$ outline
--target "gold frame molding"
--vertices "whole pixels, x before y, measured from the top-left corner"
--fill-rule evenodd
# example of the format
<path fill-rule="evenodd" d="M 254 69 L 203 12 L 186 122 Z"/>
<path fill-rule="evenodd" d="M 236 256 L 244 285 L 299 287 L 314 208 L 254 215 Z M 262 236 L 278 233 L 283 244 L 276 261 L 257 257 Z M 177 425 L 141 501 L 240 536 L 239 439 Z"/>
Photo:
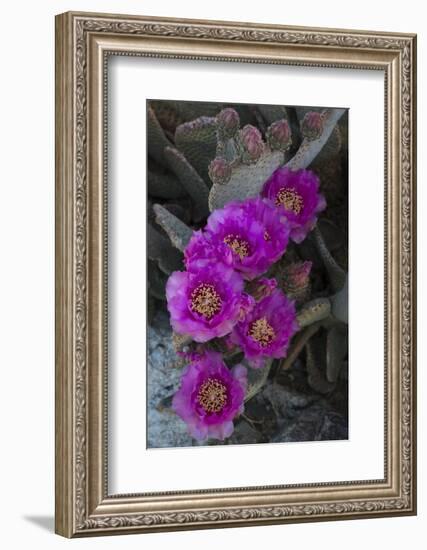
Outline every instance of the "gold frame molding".
<path fill-rule="evenodd" d="M 416 162 L 416 36 L 410 34 L 305 28 L 230 22 L 186 20 L 71 12 L 56 16 L 56 510 L 56 532 L 67 537 L 157 531 L 406 515 L 416 514 L 416 322 L 416 212 L 415 182 Z M 109 495 L 107 490 L 106 415 L 106 291 L 104 281 L 105 251 L 106 61 L 109 55 L 131 55 L 221 61 L 382 70 L 385 76 L 385 201 L 386 351 L 385 376 L 385 479 L 337 483 L 123 495 Z"/>

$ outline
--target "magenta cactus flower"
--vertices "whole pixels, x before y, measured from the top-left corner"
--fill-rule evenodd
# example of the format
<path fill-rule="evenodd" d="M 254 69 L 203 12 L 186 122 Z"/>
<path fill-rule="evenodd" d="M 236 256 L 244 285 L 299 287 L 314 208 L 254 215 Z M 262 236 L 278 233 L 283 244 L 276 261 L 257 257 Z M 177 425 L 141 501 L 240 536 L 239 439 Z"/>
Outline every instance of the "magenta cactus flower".
<path fill-rule="evenodd" d="M 263 186 L 262 196 L 268 199 L 285 214 L 291 226 L 290 238 L 297 243 L 302 242 L 317 223 L 318 214 L 326 208 L 326 201 L 323 195 L 319 191 L 319 179 L 313 171 L 303 169 L 294 171 L 284 167 L 276 170 Z"/>
<path fill-rule="evenodd" d="M 184 251 L 184 263 L 187 269 L 189 269 L 193 263 L 198 262 L 198 266 L 203 264 L 208 266 L 214 262 L 219 261 L 229 266 L 233 266 L 233 252 L 227 244 L 219 240 L 214 238 L 208 233 L 201 230 L 193 232 L 192 236 Z"/>
<path fill-rule="evenodd" d="M 235 269 L 241 272 L 245 279 L 250 280 L 266 272 L 268 268 L 282 256 L 287 247 L 290 231 L 290 226 L 285 217 L 267 201 L 259 197 L 254 197 L 241 202 L 230 202 L 222 209 L 216 210 L 209 216 L 206 227 L 206 232 L 210 235 L 213 242 L 224 243 L 232 250 L 232 264 Z"/>
<path fill-rule="evenodd" d="M 252 299 L 243 293 L 243 280 L 240 274 L 230 267 L 221 262 L 200 260 L 192 262 L 189 270 L 182 272 L 173 272 L 167 281 L 166 290 L 167 305 L 170 315 L 170 322 L 175 332 L 191 336 L 197 342 L 203 343 L 217 337 L 228 335 L 238 321 L 251 307 Z"/>
<path fill-rule="evenodd" d="M 267 357 L 276 358 L 282 358 L 286 356 L 290 340 L 298 329 L 294 302 L 289 300 L 281 290 L 275 289 L 272 293 L 261 300 L 256 304 L 241 322 L 236 325 L 229 338 L 231 342 L 241 347 L 248 362 L 255 369 L 263 366 Z"/>
<path fill-rule="evenodd" d="M 233 420 L 243 412 L 245 395 L 247 383 L 247 371 L 245 367 L 237 365 L 230 371 L 223 361 L 220 353 L 207 350 L 204 354 L 194 358 L 185 369 L 182 376 L 180 388 L 173 397 L 172 408 L 175 412 L 186 424 L 189 432 L 192 437 L 200 441 L 211 439 L 223 440 L 232 434 L 234 427 Z"/>

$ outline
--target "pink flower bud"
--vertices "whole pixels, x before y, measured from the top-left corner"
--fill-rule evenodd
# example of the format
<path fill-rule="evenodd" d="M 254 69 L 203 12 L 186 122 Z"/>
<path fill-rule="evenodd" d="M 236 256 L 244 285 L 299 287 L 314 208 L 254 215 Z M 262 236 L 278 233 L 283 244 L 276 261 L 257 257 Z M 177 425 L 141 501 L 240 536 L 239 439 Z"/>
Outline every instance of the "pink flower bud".
<path fill-rule="evenodd" d="M 211 161 L 208 171 L 211 179 L 213 183 L 218 184 L 224 184 L 230 179 L 232 171 L 230 164 L 226 160 L 222 158 L 218 157 Z"/>
<path fill-rule="evenodd" d="M 267 131 L 267 141 L 272 150 L 277 150 L 286 151 L 290 147 L 291 143 L 291 133 L 289 125 L 287 119 L 282 119 L 277 121 L 276 121 L 270 125 Z"/>
<path fill-rule="evenodd" d="M 313 111 L 310 111 L 305 114 L 302 124 L 301 129 L 303 136 L 309 140 L 314 140 L 318 139 L 321 135 L 323 131 L 323 119 L 321 113 Z"/>
<path fill-rule="evenodd" d="M 216 117 L 217 121 L 219 130 L 223 133 L 224 137 L 229 138 L 233 137 L 236 133 L 238 129 L 240 124 L 240 120 L 237 111 L 232 108 L 224 108 Z"/>
<path fill-rule="evenodd" d="M 262 138 L 261 132 L 255 127 L 251 125 L 247 125 L 239 131 L 240 140 L 243 151 L 242 152 L 242 158 L 243 162 L 248 163 L 256 162 L 261 156 L 264 151 L 265 145 Z"/>
<path fill-rule="evenodd" d="M 299 262 L 290 264 L 283 269 L 281 280 L 281 285 L 286 295 L 294 299 L 298 302 L 300 302 L 307 298 L 310 291 L 310 274 L 312 267 L 312 261 L 306 261 L 304 262 Z"/>
<path fill-rule="evenodd" d="M 250 282 L 247 286 L 247 291 L 258 301 L 270 295 L 277 286 L 277 282 L 275 278 L 270 278 L 260 277 L 260 278 Z"/>

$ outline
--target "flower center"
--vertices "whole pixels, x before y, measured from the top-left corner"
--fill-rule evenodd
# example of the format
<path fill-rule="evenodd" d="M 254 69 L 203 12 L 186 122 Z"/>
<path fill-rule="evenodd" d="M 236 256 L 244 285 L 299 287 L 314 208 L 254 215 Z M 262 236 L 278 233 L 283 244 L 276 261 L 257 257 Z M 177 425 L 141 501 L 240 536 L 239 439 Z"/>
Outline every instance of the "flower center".
<path fill-rule="evenodd" d="M 197 396 L 197 401 L 207 413 L 219 413 L 225 406 L 227 402 L 227 388 L 222 382 L 214 378 L 208 378 L 200 387 Z"/>
<path fill-rule="evenodd" d="M 267 230 L 265 230 L 263 236 L 265 241 L 271 241 L 271 237 Z"/>
<path fill-rule="evenodd" d="M 222 305 L 222 301 L 220 296 L 212 284 L 202 283 L 193 290 L 191 294 L 191 310 L 198 313 L 207 319 L 210 319 L 221 310 Z"/>
<path fill-rule="evenodd" d="M 250 251 L 249 243 L 237 235 L 229 234 L 224 238 L 224 242 L 231 248 L 233 252 L 239 256 L 241 260 L 242 259 L 248 256 Z"/>
<path fill-rule="evenodd" d="M 274 339 L 276 335 L 274 330 L 265 317 L 263 317 L 251 323 L 249 327 L 248 334 L 251 338 L 257 342 L 263 347 L 265 347 L 271 343 Z"/>
<path fill-rule="evenodd" d="M 303 208 L 304 204 L 302 196 L 293 188 L 281 188 L 277 194 L 275 202 L 276 206 L 280 206 L 281 205 L 287 210 L 293 211 L 297 216 Z"/>

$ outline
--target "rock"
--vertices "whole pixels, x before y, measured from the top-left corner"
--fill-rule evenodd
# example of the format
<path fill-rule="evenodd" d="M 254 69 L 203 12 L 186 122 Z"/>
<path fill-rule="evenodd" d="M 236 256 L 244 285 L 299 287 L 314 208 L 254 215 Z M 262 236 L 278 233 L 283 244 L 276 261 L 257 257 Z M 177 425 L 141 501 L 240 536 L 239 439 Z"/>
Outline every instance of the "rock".
<path fill-rule="evenodd" d="M 245 404 L 245 409 L 244 414 L 252 423 L 252 427 L 259 432 L 260 436 L 259 442 L 263 443 L 267 443 L 271 442 L 271 438 L 276 431 L 278 427 L 276 414 L 270 401 L 266 396 L 264 392 L 266 390 L 261 390 L 259 393 Z"/>
<path fill-rule="evenodd" d="M 348 428 L 346 419 L 337 413 L 330 412 L 325 412 L 325 408 L 315 405 L 304 410 L 297 418 L 292 421 L 287 423 L 283 421 L 282 426 L 272 439 L 272 442 L 290 442 L 313 441 L 342 440 L 348 439 Z"/>
<path fill-rule="evenodd" d="M 323 422 L 319 432 L 316 437 L 316 440 L 337 440 L 348 439 L 348 425 L 347 421 L 344 417 L 339 414 L 332 412 L 326 412 L 323 418 Z"/>
<path fill-rule="evenodd" d="M 235 428 L 233 433 L 228 440 L 228 444 L 249 444 L 260 443 L 262 439 L 262 435 L 260 431 L 251 426 L 246 420 L 242 419 L 236 423 Z"/>
<path fill-rule="evenodd" d="M 264 395 L 269 399 L 277 417 L 278 428 L 271 438 L 271 442 L 291 442 L 348 439 L 348 425 L 347 418 L 333 409 L 326 399 L 313 395 L 309 395 L 294 391 L 274 383 L 270 383 L 263 391 Z"/>
<path fill-rule="evenodd" d="M 298 360 L 280 379 L 280 383 L 268 381 L 263 389 L 245 404 L 244 415 L 235 421 L 235 430 L 227 442 L 213 441 L 198 443 L 189 436 L 185 424 L 170 408 L 172 397 L 179 386 L 182 369 L 175 367 L 179 359 L 174 351 L 173 338 L 168 315 L 165 311 L 158 311 L 148 329 L 149 358 L 148 363 L 148 448 L 228 444 L 257 444 L 261 443 L 335 440 L 348 438 L 347 404 L 347 381 L 341 381 L 333 396 L 326 398 L 313 391 L 306 382 L 306 374 L 302 363 Z"/>
<path fill-rule="evenodd" d="M 148 326 L 148 388 L 147 397 L 148 401 L 147 444 L 148 448 L 192 446 L 193 443 L 184 423 L 170 408 L 163 404 L 170 403 L 171 397 L 178 389 L 182 370 L 174 367 L 178 359 L 174 350 L 168 316 L 165 312 L 159 311 L 153 320 L 153 324 Z"/>
<path fill-rule="evenodd" d="M 278 417 L 279 418 L 284 417 L 295 416 L 295 411 L 307 407 L 314 399 L 314 398 L 274 383 L 269 383 L 262 392 L 269 400 Z"/>

